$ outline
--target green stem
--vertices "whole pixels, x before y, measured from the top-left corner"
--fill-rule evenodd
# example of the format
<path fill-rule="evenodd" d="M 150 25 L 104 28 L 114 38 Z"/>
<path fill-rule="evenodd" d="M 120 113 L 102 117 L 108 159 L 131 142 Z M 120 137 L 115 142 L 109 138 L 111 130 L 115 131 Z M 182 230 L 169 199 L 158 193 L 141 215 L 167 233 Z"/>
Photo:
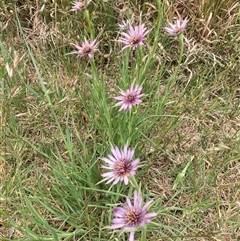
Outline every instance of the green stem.
<path fill-rule="evenodd" d="M 97 69 L 95 64 L 94 59 L 90 59 L 91 68 L 93 73 L 93 77 L 96 78 L 97 78 Z"/>
<path fill-rule="evenodd" d="M 180 53 L 179 57 L 178 66 L 179 67 L 182 61 L 183 54 L 184 50 L 184 43 L 183 34 L 182 33 L 178 36 L 179 40 L 180 48 Z"/>
<path fill-rule="evenodd" d="M 92 73 L 92 82 L 94 89 L 93 87 L 92 94 L 94 98 L 96 102 L 97 101 L 98 104 L 100 100 L 101 89 L 101 86 L 99 85 L 98 76 L 97 69 L 94 61 L 92 60 L 90 60 Z"/>
<path fill-rule="evenodd" d="M 132 129 L 133 118 L 132 109 L 130 109 L 129 112 L 128 127 L 128 138 L 130 138 L 131 137 Z M 127 140 L 130 142 L 131 142 L 131 140 Z"/>
<path fill-rule="evenodd" d="M 177 77 L 181 64 L 183 56 L 184 49 L 184 45 L 183 34 L 181 33 L 182 34 L 178 35 L 180 50 L 178 62 L 178 64 L 172 76 L 169 81 L 168 90 L 169 92 L 175 84 L 177 79 Z"/>
<path fill-rule="evenodd" d="M 134 176 L 130 176 L 129 179 L 132 186 L 134 190 L 137 190 L 138 194 L 140 192 L 140 188 L 137 182 L 135 177 Z"/>
<path fill-rule="evenodd" d="M 183 35 L 182 33 L 179 35 L 178 36 L 180 48 L 180 52 L 179 55 L 178 64 L 177 68 L 175 69 L 172 85 L 174 85 L 175 84 L 179 70 L 182 60 L 183 56 L 184 46 Z"/>
<path fill-rule="evenodd" d="M 140 79 L 142 75 L 142 63 L 143 57 L 142 48 L 140 48 L 142 47 L 138 48 L 138 58 L 136 66 L 137 70 L 137 74 L 138 84 L 140 81 Z"/>
<path fill-rule="evenodd" d="M 123 70 L 122 74 L 124 86 L 125 89 L 127 87 L 129 83 L 128 82 L 129 78 L 128 73 L 129 57 L 130 51 L 128 48 L 125 52 L 123 59 Z"/>
<path fill-rule="evenodd" d="M 90 31 L 91 40 L 94 40 L 94 30 L 92 26 L 92 22 L 89 15 L 89 11 L 87 10 L 88 9 L 84 10 L 84 15 L 87 21 L 88 27 L 89 33 Z"/>
<path fill-rule="evenodd" d="M 99 85 L 98 82 L 98 75 L 96 66 L 94 60 L 90 60 L 91 68 L 92 72 L 92 76 L 94 87 L 97 87 Z"/>
<path fill-rule="evenodd" d="M 110 138 L 113 136 L 112 133 L 112 124 L 110 116 L 108 104 L 107 105 L 106 88 L 105 83 L 103 78 L 99 78 L 98 73 L 94 60 L 90 60 L 91 67 L 92 73 L 92 83 L 94 88 L 92 89 L 92 93 L 94 101 L 97 105 L 100 111 L 101 116 L 102 114 L 102 119 L 105 119 L 107 124 L 106 132 L 108 133 L 108 137 Z"/>
<path fill-rule="evenodd" d="M 145 74 L 149 69 L 149 67 L 152 62 L 154 54 L 156 51 L 158 45 L 159 39 L 159 34 L 161 27 L 161 19 L 163 15 L 162 12 L 162 5 L 159 3 L 162 1 L 156 1 L 157 5 L 158 12 L 157 23 L 156 27 L 154 28 L 155 32 L 154 35 L 154 40 L 152 48 L 149 54 L 148 55 L 145 65 L 143 66 L 143 70 L 141 72 L 141 76 L 139 78 L 139 83 L 144 84 L 145 79 L 144 81 L 143 81 Z"/>
<path fill-rule="evenodd" d="M 140 241 L 147 241 L 146 237 L 147 229 L 145 225 L 142 229 L 141 236 L 141 237 Z"/>

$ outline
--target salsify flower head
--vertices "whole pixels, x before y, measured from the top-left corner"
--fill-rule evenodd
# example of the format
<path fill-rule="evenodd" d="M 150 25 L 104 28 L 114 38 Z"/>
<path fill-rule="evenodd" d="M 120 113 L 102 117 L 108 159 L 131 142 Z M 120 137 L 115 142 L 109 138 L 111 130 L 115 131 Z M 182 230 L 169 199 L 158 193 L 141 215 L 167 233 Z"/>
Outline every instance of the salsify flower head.
<path fill-rule="evenodd" d="M 143 45 L 146 36 L 149 32 L 145 26 L 145 24 L 142 24 L 138 26 L 134 26 L 130 25 L 128 31 L 126 32 L 121 32 L 121 36 L 118 41 L 124 44 L 125 46 L 121 49 L 123 50 L 129 47 L 130 48 L 133 50 L 139 45 Z"/>
<path fill-rule="evenodd" d="M 113 182 L 113 186 L 114 185 L 121 181 L 124 181 L 125 185 L 128 185 L 129 181 L 129 176 L 134 175 L 135 175 L 138 167 L 138 163 L 140 162 L 140 159 L 138 158 L 132 161 L 132 160 L 134 153 L 134 149 L 129 149 L 127 145 L 125 145 L 123 150 L 121 150 L 117 147 L 112 147 L 111 149 L 112 155 L 108 155 L 108 158 L 104 157 L 101 159 L 107 164 L 106 166 L 102 165 L 102 167 L 110 171 L 100 175 L 108 180 L 106 184 Z"/>
<path fill-rule="evenodd" d="M 142 87 L 138 85 L 131 84 L 130 89 L 126 90 L 127 91 L 122 91 L 122 89 L 119 93 L 122 95 L 113 98 L 120 101 L 114 106 L 121 106 L 119 110 L 119 111 L 123 110 L 130 109 L 135 105 L 137 105 L 141 103 L 142 101 L 140 98 L 145 94 L 141 94 Z"/>
<path fill-rule="evenodd" d="M 89 3 L 92 1 L 90 0 L 85 0 L 81 1 L 76 1 L 73 5 L 71 9 L 71 11 L 81 11 L 86 8 Z"/>
<path fill-rule="evenodd" d="M 119 28 L 124 31 L 125 30 L 129 29 L 129 28 L 131 25 L 131 20 L 125 20 L 127 21 L 122 21 L 122 23 L 117 25 L 119 26 Z"/>
<path fill-rule="evenodd" d="M 157 216 L 157 213 L 153 212 L 151 213 L 147 213 L 148 208 L 153 201 L 153 200 L 148 201 L 144 206 L 143 204 L 142 195 L 135 190 L 134 193 L 134 200 L 133 205 L 128 197 L 126 198 L 126 202 L 125 206 L 121 207 L 116 207 L 113 211 L 113 215 L 116 217 L 112 219 L 112 224 L 109 229 L 115 229 L 122 228 L 120 234 L 121 236 L 124 231 L 126 231 L 130 232 L 129 241 L 133 241 L 135 232 L 138 227 L 143 227 L 148 223 L 150 223 L 150 218 Z"/>
<path fill-rule="evenodd" d="M 174 24 L 173 23 L 169 23 L 169 27 L 166 27 L 164 28 L 166 32 L 170 35 L 174 36 L 178 35 L 184 31 L 187 25 L 188 19 L 186 18 L 182 21 L 181 22 L 178 18 Z"/>
<path fill-rule="evenodd" d="M 72 54 L 77 54 L 78 57 L 83 57 L 87 55 L 90 59 L 93 59 L 93 52 L 98 50 L 97 47 L 98 43 L 96 39 L 91 42 L 91 41 L 85 39 L 85 41 L 80 45 L 74 45 L 77 49 L 77 51 L 73 51 Z"/>

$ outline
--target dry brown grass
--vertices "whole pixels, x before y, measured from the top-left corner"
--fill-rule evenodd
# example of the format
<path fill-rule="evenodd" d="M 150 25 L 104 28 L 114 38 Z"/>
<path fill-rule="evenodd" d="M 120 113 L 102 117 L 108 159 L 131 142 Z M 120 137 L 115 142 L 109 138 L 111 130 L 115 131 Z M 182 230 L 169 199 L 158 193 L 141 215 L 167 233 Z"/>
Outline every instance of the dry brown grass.
<path fill-rule="evenodd" d="M 235 25 L 238 14 L 239 2 L 234 0 L 220 1 L 222 0 L 211 0 L 213 1 L 205 0 L 192 0 L 186 1 L 182 0 L 178 0 L 173 3 L 171 1 L 167 1 L 166 18 L 168 19 L 170 16 L 170 20 L 175 15 L 181 18 L 188 17 L 191 19 L 191 25 L 194 26 L 194 31 L 192 37 L 199 40 L 203 40 L 210 43 L 219 39 L 220 35 L 223 39 L 225 37 L 226 33 L 231 27 Z"/>

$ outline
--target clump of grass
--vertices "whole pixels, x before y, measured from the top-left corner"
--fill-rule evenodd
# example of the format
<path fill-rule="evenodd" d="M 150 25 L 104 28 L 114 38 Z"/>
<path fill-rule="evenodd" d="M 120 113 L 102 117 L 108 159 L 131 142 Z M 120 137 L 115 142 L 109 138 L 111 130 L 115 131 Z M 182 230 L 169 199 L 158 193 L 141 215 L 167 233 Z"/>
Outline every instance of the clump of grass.
<path fill-rule="evenodd" d="M 3 26 L 0 45 L 1 53 L 0 67 L 1 83 L 1 161 L 0 234 L 3 240 L 102 240 L 117 239 L 117 234 L 109 229 L 114 208 L 124 202 L 127 196 L 132 197 L 134 190 L 141 191 L 145 200 L 154 199 L 151 209 L 158 214 L 144 230 L 135 234 L 135 240 L 207 240 L 223 238 L 236 241 L 240 236 L 238 219 L 239 181 L 239 134 L 238 71 L 239 63 L 236 53 L 237 45 L 235 41 L 239 38 L 238 28 L 239 16 L 237 2 L 231 0 L 223 2 L 213 1 L 203 2 L 197 7 L 196 1 L 190 1 L 186 6 L 168 2 L 151 1 L 146 3 L 135 1 L 118 2 L 114 1 L 91 2 L 82 12 L 70 12 L 71 5 L 68 1 L 46 2 L 6 2 L 0 3 Z M 135 156 L 140 158 L 140 166 L 130 184 L 105 185 L 101 175 L 104 171 L 102 158 L 108 155 L 111 145 L 123 148 L 125 144 L 135 149 Z M 137 27 L 143 23 L 150 32 L 146 35 L 142 46 L 137 46 L 134 51 L 128 48 L 121 51 L 123 46 L 117 41 L 121 35 L 117 24 L 130 18 Z M 142 87 L 141 103 L 126 111 L 119 111 L 114 98 L 119 95 L 119 89 L 126 91 L 133 83 Z M 93 59 L 69 54 L 75 51 L 74 44 L 80 44 L 84 39 L 99 40 L 98 51 L 93 53 Z M 179 36 L 169 37 L 163 29 L 174 16 L 189 19 L 187 29 Z M 217 19 L 223 21 L 227 15 L 231 15 L 222 29 Z M 120 239 L 128 240 L 128 233 L 124 233 Z M 9 11 L 11 15 L 9 22 L 6 15 Z"/>

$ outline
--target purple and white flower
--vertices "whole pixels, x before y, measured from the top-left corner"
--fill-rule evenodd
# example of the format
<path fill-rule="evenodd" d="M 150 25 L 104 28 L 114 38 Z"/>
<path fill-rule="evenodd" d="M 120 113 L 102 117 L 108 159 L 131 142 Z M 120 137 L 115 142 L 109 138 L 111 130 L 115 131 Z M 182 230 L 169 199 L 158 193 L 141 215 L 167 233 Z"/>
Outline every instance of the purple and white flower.
<path fill-rule="evenodd" d="M 178 35 L 184 31 L 187 25 L 188 19 L 186 18 L 181 22 L 178 18 L 174 24 L 173 23 L 169 23 L 169 27 L 166 27 L 164 28 L 166 32 L 170 35 L 174 36 Z"/>
<path fill-rule="evenodd" d="M 112 224 L 109 229 L 116 229 L 121 228 L 123 229 L 120 233 L 121 236 L 124 231 L 130 232 L 129 241 L 134 241 L 134 237 L 136 229 L 139 227 L 143 227 L 148 223 L 150 223 L 150 218 L 157 216 L 157 213 L 153 212 L 151 213 L 147 213 L 148 207 L 152 204 L 153 200 L 148 201 L 144 206 L 143 204 L 142 195 L 135 190 L 134 193 L 134 200 L 133 205 L 131 202 L 128 196 L 126 199 L 126 204 L 122 207 L 116 207 L 113 211 L 113 215 L 116 217 L 112 219 Z"/>
<path fill-rule="evenodd" d="M 97 47 L 98 43 L 96 39 L 91 42 L 89 40 L 85 40 L 82 44 L 83 45 L 74 45 L 77 49 L 77 51 L 73 51 L 72 54 L 77 54 L 78 57 L 83 57 L 87 55 L 90 59 L 93 59 L 93 52 L 98 50 Z"/>
<path fill-rule="evenodd" d="M 119 27 L 122 31 L 127 30 L 128 30 L 131 25 L 131 20 L 125 20 L 127 21 L 122 21 L 122 23 L 117 25 L 119 26 Z"/>
<path fill-rule="evenodd" d="M 86 6 L 92 1 L 90 0 L 85 0 L 81 1 L 76 1 L 73 5 L 71 9 L 71 11 L 81 11 L 86 8 Z"/>
<path fill-rule="evenodd" d="M 122 89 L 119 93 L 122 95 L 113 98 L 120 101 L 114 106 L 121 106 L 119 110 L 119 111 L 123 110 L 130 109 L 135 105 L 137 105 L 141 103 L 142 101 L 140 98 L 145 94 L 141 94 L 142 87 L 138 85 L 131 84 L 130 89 L 126 90 L 127 91 L 122 91 Z"/>
<path fill-rule="evenodd" d="M 123 50 L 129 47 L 130 48 L 133 50 L 139 45 L 143 45 L 146 36 L 149 32 L 145 26 L 145 24 L 142 24 L 138 26 L 133 27 L 135 26 L 130 25 L 129 28 L 127 32 L 121 32 L 121 36 L 118 41 L 124 44 L 125 46 L 121 49 Z"/>
<path fill-rule="evenodd" d="M 110 171 L 107 172 L 102 174 L 101 176 L 107 179 L 106 185 L 107 184 L 113 182 L 113 186 L 114 185 L 121 181 L 124 181 L 125 185 L 128 185 L 129 181 L 129 176 L 134 175 L 135 175 L 138 168 L 138 164 L 141 160 L 138 158 L 132 161 L 134 154 L 134 149 L 129 149 L 127 145 L 125 145 L 123 150 L 121 150 L 117 147 L 112 147 L 111 149 L 112 155 L 108 155 L 108 158 L 104 157 L 102 159 L 106 164 L 106 166 L 102 164 L 102 167 Z"/>

